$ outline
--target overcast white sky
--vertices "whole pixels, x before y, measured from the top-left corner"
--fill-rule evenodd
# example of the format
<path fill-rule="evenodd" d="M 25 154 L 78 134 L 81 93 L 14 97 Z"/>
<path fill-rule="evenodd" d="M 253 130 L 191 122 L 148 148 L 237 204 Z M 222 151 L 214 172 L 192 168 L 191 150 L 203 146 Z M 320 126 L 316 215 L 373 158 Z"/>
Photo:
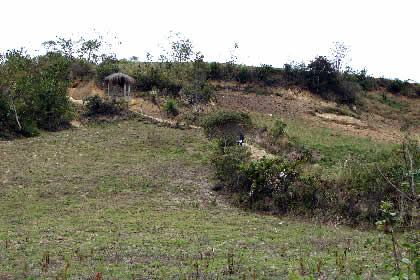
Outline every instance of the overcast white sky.
<path fill-rule="evenodd" d="M 156 57 L 161 53 L 159 46 L 165 43 L 170 31 L 180 32 L 192 41 L 196 49 L 204 54 L 207 61 L 226 61 L 235 42 L 239 43 L 238 62 L 249 65 L 270 64 L 279 68 L 291 60 L 308 62 L 317 55 L 328 55 L 333 41 L 341 41 L 350 47 L 350 65 L 355 69 L 360 70 L 366 67 L 369 74 L 380 77 L 420 80 L 420 0 L 356 0 L 350 1 L 330 0 L 246 1 L 226 0 L 196 1 L 180 0 L 115 1 L 77 0 L 67 1 L 53 0 L 23 1 L 15 0 L 11 1 L 3 0 L 0 5 L 0 53 L 8 49 L 24 47 L 30 50 L 42 49 L 40 43 L 53 39 L 58 35 L 63 37 L 78 36 L 89 37 L 95 28 L 99 33 L 116 35 L 122 43 L 119 47 L 114 44 L 118 58 L 127 58 L 137 56 L 144 61 L 147 51 Z"/>

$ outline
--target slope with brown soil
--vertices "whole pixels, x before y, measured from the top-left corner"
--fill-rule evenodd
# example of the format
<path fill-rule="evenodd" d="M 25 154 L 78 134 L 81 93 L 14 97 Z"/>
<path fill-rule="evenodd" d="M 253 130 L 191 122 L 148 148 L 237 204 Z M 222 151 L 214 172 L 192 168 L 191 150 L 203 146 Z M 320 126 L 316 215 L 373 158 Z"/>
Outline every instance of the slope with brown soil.
<path fill-rule="evenodd" d="M 301 119 L 310 126 L 327 126 L 344 135 L 351 136 L 355 135 L 388 141 L 399 141 L 405 136 L 401 129 L 407 121 L 413 123 L 409 131 L 416 136 L 420 133 L 416 118 L 420 116 L 420 100 L 416 99 L 397 96 L 392 96 L 392 100 L 397 104 L 402 104 L 403 111 L 378 102 L 381 97 L 379 92 L 373 92 L 363 95 L 362 98 L 365 108 L 361 109 L 352 105 L 356 117 L 325 112 L 328 109 L 341 107 L 334 102 L 324 100 L 319 96 L 298 88 L 288 89 L 277 87 L 264 87 L 265 94 L 257 94 L 248 90 L 249 86 L 241 85 L 235 82 L 212 82 L 217 88 L 213 101 L 209 104 L 201 107 L 201 111 L 205 113 L 219 109 L 226 109 L 251 113 L 262 113 L 275 118 L 290 119 Z M 191 114 L 193 109 L 187 106 L 175 120 L 167 119 L 162 110 L 165 100 L 152 101 L 146 98 L 132 96 L 131 101 L 132 110 L 159 121 L 173 124 L 184 119 L 186 115 Z M 83 98 L 97 94 L 103 97 L 104 93 L 92 80 L 88 82 L 81 82 L 69 89 L 69 96 L 79 103 Z"/>
<path fill-rule="evenodd" d="M 396 117 L 397 113 L 393 111 L 394 116 L 389 118 L 368 107 L 364 109 L 369 112 L 363 112 L 357 107 L 354 114 L 358 115 L 357 119 L 351 116 L 346 116 L 330 113 L 315 113 L 322 111 L 327 108 L 335 108 L 339 107 L 336 103 L 323 100 L 318 96 L 304 90 L 296 89 L 268 88 L 268 91 L 277 94 L 258 95 L 254 93 L 246 93 L 240 90 L 236 90 L 231 87 L 227 89 L 223 89 L 216 92 L 217 107 L 226 109 L 251 113 L 262 113 L 279 118 L 288 119 L 301 119 L 309 125 L 314 126 L 325 124 L 343 134 L 349 136 L 358 135 L 356 136 L 372 137 L 373 139 L 389 141 L 399 141 L 405 136 L 401 129 L 405 124 L 405 117 L 411 117 L 412 121 L 419 115 L 420 99 L 411 99 L 410 102 L 405 102 L 411 106 L 407 108 L 408 113 L 405 113 L 398 118 Z M 419 127 L 414 125 L 410 131 L 413 135 L 420 132 Z M 375 104 L 367 104 L 371 106 L 378 106 Z M 407 98 L 400 97 L 402 100 Z"/>

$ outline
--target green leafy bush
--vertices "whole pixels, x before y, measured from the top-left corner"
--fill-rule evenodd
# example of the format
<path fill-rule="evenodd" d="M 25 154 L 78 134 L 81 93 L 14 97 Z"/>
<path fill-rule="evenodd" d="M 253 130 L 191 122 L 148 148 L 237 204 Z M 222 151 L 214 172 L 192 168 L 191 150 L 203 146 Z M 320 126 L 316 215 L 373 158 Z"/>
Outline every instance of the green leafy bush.
<path fill-rule="evenodd" d="M 349 104 L 354 104 L 356 100 L 358 95 L 361 91 L 361 86 L 356 82 L 344 80 L 340 80 L 342 81 L 339 81 L 335 89 L 335 92 L 340 103 Z"/>
<path fill-rule="evenodd" d="M 305 64 L 303 63 L 300 64 L 296 63 L 287 63 L 289 64 L 284 64 L 284 70 L 283 74 L 284 78 L 283 78 L 286 82 L 286 86 L 297 86 L 306 87 L 307 85 L 307 68 Z"/>
<path fill-rule="evenodd" d="M 241 67 L 237 73 L 236 72 L 235 79 L 240 83 L 244 83 L 251 82 L 252 80 L 252 76 L 250 71 L 251 70 L 247 68 L 249 67 Z"/>
<path fill-rule="evenodd" d="M 95 72 L 94 65 L 90 63 L 83 59 L 76 59 L 71 62 L 70 69 L 70 75 L 72 79 L 77 78 L 84 80 L 91 79 L 95 76 Z"/>
<path fill-rule="evenodd" d="M 243 182 L 241 182 L 241 176 L 240 167 L 241 165 L 249 162 L 251 154 L 248 148 L 244 146 L 235 145 L 229 146 L 225 146 L 217 145 L 214 149 L 214 154 L 212 160 L 216 170 L 216 177 L 226 186 L 229 191 L 239 191 L 243 186 Z"/>
<path fill-rule="evenodd" d="M 100 115 L 105 116 L 120 115 L 125 109 L 126 105 L 124 101 L 119 101 L 106 99 L 102 99 L 100 96 L 96 95 L 92 96 L 85 99 L 85 103 L 86 111 L 85 116 L 90 117 L 96 116 Z"/>
<path fill-rule="evenodd" d="M 326 57 L 322 56 L 317 56 L 308 66 L 308 80 L 307 78 L 308 88 L 314 93 L 319 94 L 323 97 L 327 97 L 328 92 L 331 92 L 336 86 L 338 81 L 338 77 L 337 72 L 336 73 L 332 64 Z"/>
<path fill-rule="evenodd" d="M 38 128 L 49 130 L 57 130 L 68 125 L 72 115 L 72 105 L 68 99 L 67 94 L 67 90 L 69 83 L 69 68 L 70 62 L 69 58 L 56 53 L 47 53 L 46 55 L 33 58 L 21 51 L 9 51 L 3 56 L 1 56 L 0 75 L 0 82 L 2 85 L 2 97 L 1 106 L 5 107 L 2 117 L 2 125 L 7 126 L 6 130 L 12 133 L 28 136 L 33 136 L 38 134 Z"/>
<path fill-rule="evenodd" d="M 250 185 L 246 186 L 245 191 L 249 193 L 249 201 L 251 204 L 259 201 L 263 201 L 268 198 L 274 201 L 276 210 L 283 212 L 287 211 L 290 199 L 289 194 L 289 188 L 297 179 L 298 174 L 297 167 L 297 162 L 287 162 L 280 158 L 270 159 L 264 158 L 258 161 L 254 161 L 246 165 L 242 165 L 240 169 L 243 173 L 249 179 Z"/>
<path fill-rule="evenodd" d="M 211 113 L 205 117 L 201 124 L 207 137 L 212 138 L 212 137 L 216 138 L 221 137 L 228 135 L 237 135 L 243 129 L 249 128 L 253 125 L 250 117 L 247 113 L 243 113 L 228 111 L 217 111 L 212 113 Z"/>
<path fill-rule="evenodd" d="M 407 204 L 416 199 L 416 192 L 409 178 L 410 174 L 416 174 L 416 170 L 407 171 L 404 161 L 401 157 L 395 157 L 388 154 L 378 155 L 373 165 L 356 158 L 347 160 L 335 180 L 322 179 L 319 174 L 309 174 L 302 171 L 304 166 L 310 158 L 310 153 L 295 160 L 287 161 L 281 158 L 268 159 L 264 158 L 257 161 L 251 161 L 247 158 L 240 156 L 238 146 L 225 147 L 218 145 L 213 158 L 213 163 L 216 167 L 217 177 L 222 183 L 226 191 L 233 193 L 237 204 L 258 210 L 271 211 L 282 213 L 292 211 L 311 215 L 315 213 L 323 213 L 323 218 L 342 216 L 350 223 L 357 223 L 364 221 L 375 222 L 380 216 L 379 208 L 381 201 L 390 201 L 403 208 L 402 216 L 405 223 L 409 223 L 413 216 L 413 207 Z M 419 164 L 420 158 L 413 148 L 409 148 L 413 151 L 410 156 L 413 160 L 413 168 Z M 414 184 L 420 180 L 414 175 Z M 401 197 L 401 191 L 407 194 Z M 412 200 L 406 199 L 406 196 Z"/>
<path fill-rule="evenodd" d="M 50 53 L 45 56 L 39 58 L 37 67 L 39 75 L 33 76 L 31 86 L 27 88 L 28 92 L 32 92 L 32 96 L 36 96 L 35 101 L 31 108 L 34 115 L 33 119 L 36 119 L 38 123 L 38 127 L 49 130 L 58 130 L 62 125 L 66 126 L 72 118 L 72 105 L 67 95 L 67 89 L 69 85 L 69 71 L 70 61 L 68 58 L 56 53 Z"/>
<path fill-rule="evenodd" d="M 104 78 L 111 74 L 121 71 L 117 63 L 117 60 L 111 60 L 113 59 L 109 60 L 105 60 L 98 65 L 96 69 L 96 78 L 97 82 L 102 83 L 104 80 Z"/>
<path fill-rule="evenodd" d="M 405 82 L 402 81 L 398 79 L 394 79 L 396 80 L 392 80 L 388 85 L 387 88 L 390 92 L 395 93 L 393 94 L 399 93 L 403 90 L 406 85 Z"/>
<path fill-rule="evenodd" d="M 273 138 L 276 139 L 277 139 L 285 135 L 286 133 L 285 128 L 286 130 L 287 124 L 280 120 L 276 120 L 273 127 L 270 132 Z"/>
<path fill-rule="evenodd" d="M 224 74 L 223 72 L 223 68 L 221 64 L 216 62 L 212 62 L 211 64 L 210 62 L 209 78 L 214 80 L 218 80 L 223 78 Z"/>
<path fill-rule="evenodd" d="M 273 72 L 273 67 L 270 65 L 262 64 L 261 66 L 256 68 L 256 76 L 258 80 L 266 84 L 269 82 L 269 79 Z"/>
<path fill-rule="evenodd" d="M 166 112 L 168 116 L 173 117 L 174 117 L 179 114 L 179 110 L 175 100 L 171 99 L 168 99 L 164 107 L 164 111 Z"/>
<path fill-rule="evenodd" d="M 10 136 L 10 134 L 17 130 L 16 124 L 13 118 L 13 112 L 11 109 L 9 98 L 6 93 L 4 93 L 0 88 L 0 137 L 6 137 Z"/>

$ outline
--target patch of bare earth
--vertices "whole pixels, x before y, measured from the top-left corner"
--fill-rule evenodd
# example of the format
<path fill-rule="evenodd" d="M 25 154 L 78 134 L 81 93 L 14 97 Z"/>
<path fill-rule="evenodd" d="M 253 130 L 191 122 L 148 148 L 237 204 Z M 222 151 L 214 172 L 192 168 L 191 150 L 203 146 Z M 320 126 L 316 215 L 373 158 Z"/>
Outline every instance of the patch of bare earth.
<path fill-rule="evenodd" d="M 97 95 L 104 97 L 104 91 L 98 87 L 96 86 L 95 82 L 92 80 L 87 82 L 83 81 L 77 82 L 75 83 L 68 89 L 69 93 L 69 97 L 70 97 L 74 100 L 82 100 L 87 97 Z"/>
<path fill-rule="evenodd" d="M 244 143 L 244 146 L 248 147 L 250 149 L 251 155 L 252 158 L 258 160 L 264 158 L 264 157 L 269 158 L 274 158 L 275 156 L 267 152 L 263 149 L 257 147 L 253 145 L 248 143 Z"/>

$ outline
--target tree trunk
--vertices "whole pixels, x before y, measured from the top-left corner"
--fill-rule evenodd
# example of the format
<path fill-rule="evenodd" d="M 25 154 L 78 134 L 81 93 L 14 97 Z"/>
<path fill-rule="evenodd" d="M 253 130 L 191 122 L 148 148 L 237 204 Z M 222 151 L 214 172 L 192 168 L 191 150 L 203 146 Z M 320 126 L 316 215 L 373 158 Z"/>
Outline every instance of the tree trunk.
<path fill-rule="evenodd" d="M 9 94 L 13 109 L 16 121 L 19 128 L 19 132 L 22 128 L 21 125 L 19 121 L 18 115 L 16 109 L 14 101 L 14 97 L 13 99 L 10 89 L 8 90 L 8 94 Z"/>

